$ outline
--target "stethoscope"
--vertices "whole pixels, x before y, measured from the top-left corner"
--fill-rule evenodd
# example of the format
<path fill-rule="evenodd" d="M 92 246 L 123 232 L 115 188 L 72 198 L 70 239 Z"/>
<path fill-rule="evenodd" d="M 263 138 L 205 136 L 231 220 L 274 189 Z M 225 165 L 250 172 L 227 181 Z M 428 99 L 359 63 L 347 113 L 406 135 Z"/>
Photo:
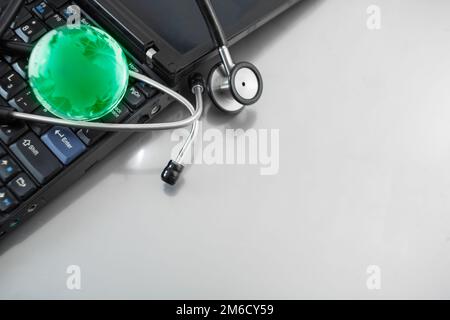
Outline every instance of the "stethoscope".
<path fill-rule="evenodd" d="M 142 74 L 129 70 L 129 76 L 137 80 L 147 84 L 165 93 L 186 107 L 190 114 L 187 118 L 178 121 L 163 123 L 129 124 L 113 124 L 84 120 L 80 121 L 76 120 L 54 118 L 13 111 L 6 108 L 0 108 L 0 118 L 3 124 L 12 124 L 18 120 L 28 122 L 40 123 L 75 128 L 96 130 L 112 132 L 139 132 L 153 130 L 171 130 L 193 125 L 190 133 L 176 158 L 171 160 L 162 173 L 161 177 L 163 181 L 171 185 L 175 185 L 184 170 L 184 158 L 191 147 L 197 135 L 199 124 L 203 111 L 203 94 L 205 89 L 204 78 L 198 73 L 189 78 L 192 93 L 195 97 L 196 102 L 194 107 L 189 100 L 170 88 Z M 241 112 L 245 107 L 254 104 L 260 99 L 263 89 L 263 81 L 260 73 L 256 67 L 249 62 L 234 63 L 228 47 L 228 43 L 223 29 L 210 0 L 196 0 L 199 8 L 205 20 L 211 36 L 220 54 L 221 62 L 210 71 L 207 86 L 210 98 L 217 107 L 224 112 L 234 114 Z M 6 29 L 4 25 L 9 26 L 25 1 L 12 0 L 2 14 L 0 21 L 5 21 L 0 27 L 0 37 Z M 30 52 L 30 47 L 26 45 L 15 46 L 11 42 L 2 45 L 10 50 L 16 50 L 22 52 Z M 90 32 L 105 33 L 95 27 L 82 26 Z M 38 88 L 31 86 L 38 100 L 41 95 Z"/>

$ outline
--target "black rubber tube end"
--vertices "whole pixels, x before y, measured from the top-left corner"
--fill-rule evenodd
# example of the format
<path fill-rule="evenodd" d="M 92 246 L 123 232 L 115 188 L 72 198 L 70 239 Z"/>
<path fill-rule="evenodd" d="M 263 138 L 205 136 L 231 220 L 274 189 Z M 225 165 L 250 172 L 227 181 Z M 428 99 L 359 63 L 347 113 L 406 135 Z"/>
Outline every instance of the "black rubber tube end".
<path fill-rule="evenodd" d="M 196 73 L 189 77 L 189 85 L 191 89 L 195 88 L 197 86 L 201 86 L 203 90 L 205 87 L 205 82 L 203 77 L 202 74 L 198 73 Z"/>
<path fill-rule="evenodd" d="M 172 160 L 171 160 L 168 164 L 164 170 L 161 175 L 161 179 L 166 183 L 172 186 L 176 184 L 180 177 L 184 169 L 184 166 Z"/>

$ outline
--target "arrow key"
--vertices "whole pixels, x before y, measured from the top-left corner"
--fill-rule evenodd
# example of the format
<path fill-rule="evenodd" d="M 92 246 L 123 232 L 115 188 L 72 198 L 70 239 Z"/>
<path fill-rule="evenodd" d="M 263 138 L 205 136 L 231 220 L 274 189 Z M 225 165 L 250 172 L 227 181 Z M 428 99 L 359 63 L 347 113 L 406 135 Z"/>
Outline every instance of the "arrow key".
<path fill-rule="evenodd" d="M 21 171 L 18 165 L 8 156 L 6 156 L 0 159 L 0 178 L 3 182 L 7 182 L 8 181 L 18 173 Z"/>
<path fill-rule="evenodd" d="M 14 196 L 5 188 L 1 188 L 0 191 L 0 212 L 2 213 L 6 213 L 17 207 L 18 203 L 18 202 Z"/>

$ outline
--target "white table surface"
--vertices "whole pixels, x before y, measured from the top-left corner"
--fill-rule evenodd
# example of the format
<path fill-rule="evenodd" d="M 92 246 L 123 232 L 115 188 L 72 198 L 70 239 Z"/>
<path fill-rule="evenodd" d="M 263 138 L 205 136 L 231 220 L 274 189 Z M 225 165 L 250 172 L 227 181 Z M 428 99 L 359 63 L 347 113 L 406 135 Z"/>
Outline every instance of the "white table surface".
<path fill-rule="evenodd" d="M 209 109 L 203 121 L 203 129 L 216 128 L 223 132 L 231 128 L 280 130 L 279 174 L 263 177 L 256 165 L 194 165 L 187 170 L 183 182 L 176 190 L 166 189 L 158 178 L 174 145 L 170 132 L 137 135 L 30 221 L 0 242 L 0 298 L 117 298 L 200 299 L 399 298 L 450 298 L 450 18 L 450 2 L 445 0 L 316 0 L 301 4 L 232 49 L 237 60 L 250 60 L 259 66 L 265 78 L 265 92 L 262 101 L 234 119 Z M 366 27 L 367 9 L 371 4 L 381 7 L 381 30 L 371 31 Z M 81 290 L 69 290 L 66 284 L 70 264 L 81 267 Z M 377 265 L 381 271 L 381 290 L 369 290 L 367 267 Z"/>

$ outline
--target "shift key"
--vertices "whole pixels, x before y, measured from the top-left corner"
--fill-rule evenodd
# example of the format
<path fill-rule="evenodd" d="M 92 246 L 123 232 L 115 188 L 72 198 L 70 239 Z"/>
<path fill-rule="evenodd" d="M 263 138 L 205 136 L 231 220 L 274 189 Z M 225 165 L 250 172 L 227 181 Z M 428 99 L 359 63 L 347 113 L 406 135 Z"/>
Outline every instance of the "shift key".
<path fill-rule="evenodd" d="M 30 132 L 17 141 L 17 142 L 10 147 L 11 150 L 20 161 L 28 170 L 40 184 L 44 184 L 51 180 L 58 172 L 62 170 L 63 166 L 58 160 L 41 141 L 35 134 Z"/>

